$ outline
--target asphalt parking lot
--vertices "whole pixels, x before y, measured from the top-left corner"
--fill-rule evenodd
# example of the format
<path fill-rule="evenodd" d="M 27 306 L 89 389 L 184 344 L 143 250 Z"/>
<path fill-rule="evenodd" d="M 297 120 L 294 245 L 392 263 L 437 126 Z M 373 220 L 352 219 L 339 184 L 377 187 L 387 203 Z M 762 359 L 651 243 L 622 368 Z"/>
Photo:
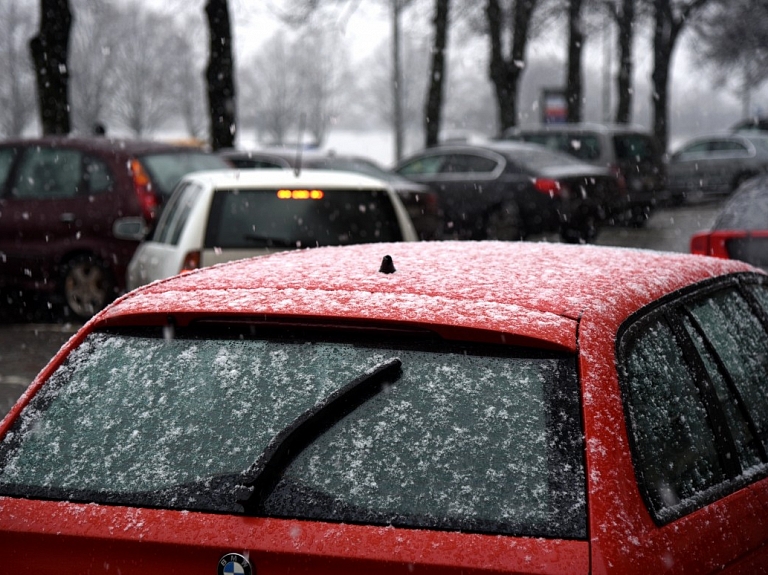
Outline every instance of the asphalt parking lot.
<path fill-rule="evenodd" d="M 77 330 L 82 323 L 63 321 L 43 305 L 26 302 L 20 309 L 14 301 L 4 297 L 0 302 L 0 416 L 5 414 L 28 385 L 59 349 Z M 711 202 L 655 211 L 645 226 L 640 228 L 612 227 L 603 229 L 595 242 L 602 245 L 652 249 L 686 253 L 691 233 L 709 228 L 721 204 Z M 556 236 L 530 238 L 534 241 L 559 241 Z"/>

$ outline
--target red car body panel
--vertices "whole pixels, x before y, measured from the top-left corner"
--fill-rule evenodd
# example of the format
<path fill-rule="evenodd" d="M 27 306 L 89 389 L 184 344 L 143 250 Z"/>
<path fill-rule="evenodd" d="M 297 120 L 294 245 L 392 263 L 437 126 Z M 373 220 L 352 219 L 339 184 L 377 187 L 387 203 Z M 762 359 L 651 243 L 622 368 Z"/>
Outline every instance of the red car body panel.
<path fill-rule="evenodd" d="M 213 573 L 220 558 L 230 552 L 248 555 L 257 573 L 415 572 L 420 573 L 687 573 L 768 573 L 768 478 L 660 527 L 655 524 L 640 493 L 634 471 L 616 367 L 616 330 L 636 311 L 666 294 L 714 276 L 756 270 L 738 261 L 583 246 L 491 242 L 481 245 L 448 242 L 410 246 L 396 244 L 313 249 L 221 265 L 164 280 L 131 292 L 97 315 L 58 353 L 0 425 L 0 436 L 71 350 L 95 327 L 165 323 L 170 313 L 180 325 L 200 316 L 257 317 L 272 320 L 431 329 L 448 338 L 515 342 L 578 353 L 586 452 L 589 541 L 568 541 L 221 515 L 192 512 L 0 498 L 0 554 L 8 572 L 20 572 L 34 556 L 36 571 L 148 573 Z M 383 255 L 391 255 L 397 272 L 389 275 L 377 273 Z"/>
<path fill-rule="evenodd" d="M 728 251 L 727 245 L 729 241 L 734 239 L 755 238 L 768 238 L 768 230 L 713 230 L 711 231 L 697 232 L 691 237 L 690 244 L 690 250 L 692 254 L 701 255 L 705 255 L 727 259 L 731 257 Z"/>
<path fill-rule="evenodd" d="M 217 515 L 189 512 L 5 499 L 0 498 L 0 529 L 6 532 L 1 543 L 6 568 L 18 572 L 34 556 L 37 571 L 82 575 L 85 564 L 93 572 L 120 571 L 121 575 L 159 573 L 215 573 L 216 564 L 225 553 L 237 552 L 247 556 L 258 573 L 336 573 L 340 572 L 393 573 L 461 573 L 520 572 L 541 574 L 588 573 L 588 543 L 440 532 Z M 57 559 L 46 566 L 46 556 Z M 7 535 L 11 525 L 16 533 Z"/>

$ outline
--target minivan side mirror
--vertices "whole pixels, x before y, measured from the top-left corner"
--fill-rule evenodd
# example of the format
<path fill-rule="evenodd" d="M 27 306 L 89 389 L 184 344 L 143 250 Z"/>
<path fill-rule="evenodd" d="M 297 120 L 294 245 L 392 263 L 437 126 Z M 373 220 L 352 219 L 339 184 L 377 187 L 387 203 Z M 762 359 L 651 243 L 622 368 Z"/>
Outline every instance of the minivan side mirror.
<path fill-rule="evenodd" d="M 112 231 L 115 238 L 123 240 L 142 241 L 147 234 L 148 229 L 143 218 L 139 217 L 127 217 L 118 219 L 114 222 Z"/>

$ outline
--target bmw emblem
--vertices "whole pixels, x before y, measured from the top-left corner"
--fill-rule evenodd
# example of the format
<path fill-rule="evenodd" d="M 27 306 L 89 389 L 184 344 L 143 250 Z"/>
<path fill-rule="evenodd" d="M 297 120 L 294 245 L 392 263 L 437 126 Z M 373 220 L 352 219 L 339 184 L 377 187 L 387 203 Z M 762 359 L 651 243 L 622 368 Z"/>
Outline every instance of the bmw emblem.
<path fill-rule="evenodd" d="M 252 569 L 248 560 L 245 556 L 235 553 L 229 553 L 221 557 L 218 564 L 218 575 L 252 575 Z"/>

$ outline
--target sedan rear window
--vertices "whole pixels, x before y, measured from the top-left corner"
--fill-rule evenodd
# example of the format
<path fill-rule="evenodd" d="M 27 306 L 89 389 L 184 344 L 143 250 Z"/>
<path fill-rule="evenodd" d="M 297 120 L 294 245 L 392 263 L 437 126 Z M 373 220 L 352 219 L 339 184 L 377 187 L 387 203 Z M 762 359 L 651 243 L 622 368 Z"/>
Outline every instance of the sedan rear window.
<path fill-rule="evenodd" d="M 189 331 L 131 330 L 90 334 L 33 400 L 0 445 L 0 493 L 44 498 L 422 528 L 581 539 L 586 538 L 586 494 L 575 356 L 571 354 L 456 342 L 402 333 L 393 339 L 357 333 L 353 340 L 331 330 L 291 332 L 276 329 L 216 330 L 211 327 Z"/>
<path fill-rule="evenodd" d="M 386 191 L 377 189 L 343 190 L 334 189 L 312 190 L 239 189 L 216 191 L 212 202 L 204 244 L 206 249 L 249 249 L 261 247 L 282 247 L 295 248 L 398 241 L 403 239 L 392 201 Z"/>

